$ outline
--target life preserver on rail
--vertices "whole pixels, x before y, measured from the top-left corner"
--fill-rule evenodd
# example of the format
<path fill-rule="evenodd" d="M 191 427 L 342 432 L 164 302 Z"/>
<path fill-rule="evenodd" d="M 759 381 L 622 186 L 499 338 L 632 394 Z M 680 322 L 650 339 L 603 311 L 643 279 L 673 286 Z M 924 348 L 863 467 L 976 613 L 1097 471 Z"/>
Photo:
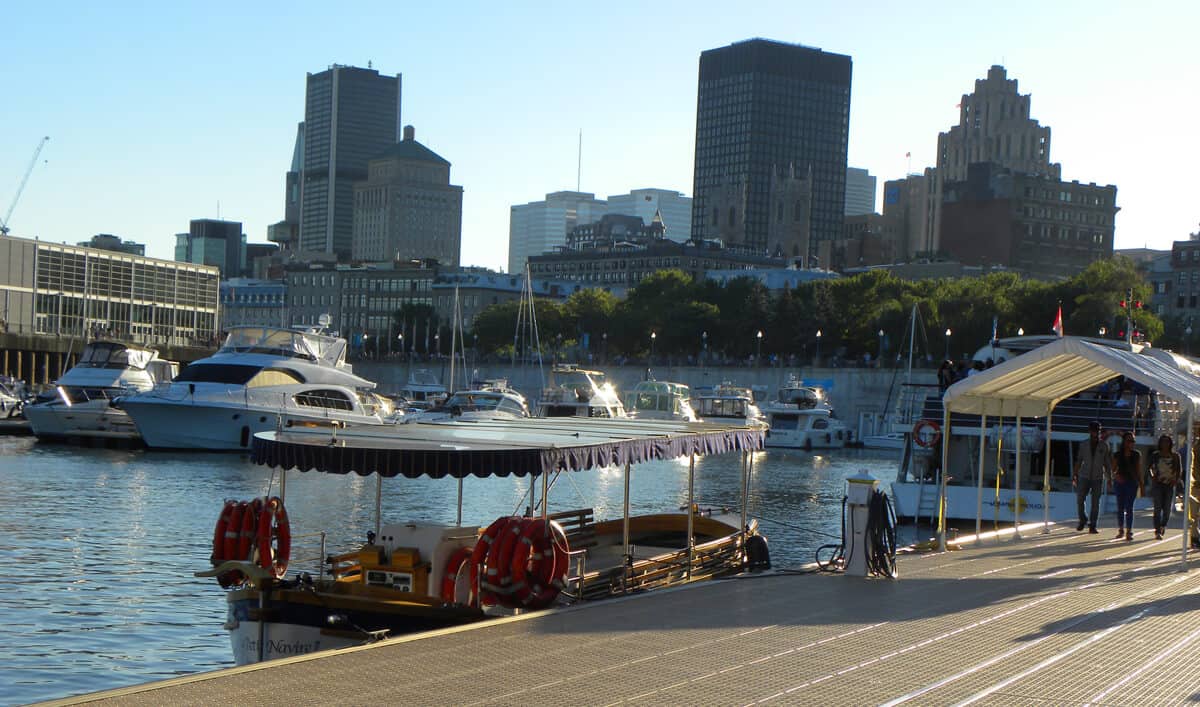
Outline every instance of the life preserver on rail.
<path fill-rule="evenodd" d="M 258 536 L 260 520 L 263 504 L 261 499 L 256 498 L 244 504 L 241 522 L 241 531 L 237 540 L 236 552 L 230 559 L 241 561 L 251 561 L 251 551 L 255 548 Z"/>
<path fill-rule="evenodd" d="M 258 562 L 259 566 L 270 571 L 277 580 L 285 576 L 290 556 L 290 522 L 282 500 L 278 497 L 272 497 L 263 502 L 255 498 L 255 502 L 262 507 L 258 515 L 257 536 Z"/>
<path fill-rule="evenodd" d="M 937 422 L 927 419 L 921 419 L 914 426 L 912 432 L 913 441 L 919 446 L 925 448 L 929 448 L 938 444 L 941 439 L 941 429 Z"/>
<path fill-rule="evenodd" d="M 497 599 L 496 603 L 505 603 L 501 598 L 511 593 L 511 575 L 510 568 L 514 548 L 521 536 L 527 519 L 513 516 L 509 518 L 498 534 L 491 546 L 486 557 L 486 573 L 480 587 L 494 595 Z"/>
<path fill-rule="evenodd" d="M 534 519 L 527 523 L 519 544 L 513 555 L 511 569 L 514 604 L 531 609 L 542 609 L 549 605 L 562 590 L 568 568 L 569 548 L 564 529 L 557 522 Z"/>
<path fill-rule="evenodd" d="M 468 604 L 477 607 L 481 606 L 485 598 L 480 586 L 480 572 L 493 543 L 512 517 L 504 516 L 496 520 L 481 534 L 474 547 L 469 559 L 470 565 L 470 590 Z M 494 596 L 488 591 L 489 604 L 495 604 Z"/>
<path fill-rule="evenodd" d="M 443 570 L 443 574 L 440 595 L 443 601 L 448 604 L 455 603 L 457 591 L 457 576 L 464 563 L 471 557 L 473 548 L 469 547 L 460 547 L 450 555 Z"/>
<path fill-rule="evenodd" d="M 214 530 L 213 547 L 210 561 L 214 567 L 221 564 L 227 559 L 226 550 L 226 535 L 231 532 L 230 527 L 233 514 L 238 505 L 237 501 L 227 500 L 222 509 Z M 227 572 L 216 577 L 221 587 L 226 588 L 234 585 L 235 573 Z"/>

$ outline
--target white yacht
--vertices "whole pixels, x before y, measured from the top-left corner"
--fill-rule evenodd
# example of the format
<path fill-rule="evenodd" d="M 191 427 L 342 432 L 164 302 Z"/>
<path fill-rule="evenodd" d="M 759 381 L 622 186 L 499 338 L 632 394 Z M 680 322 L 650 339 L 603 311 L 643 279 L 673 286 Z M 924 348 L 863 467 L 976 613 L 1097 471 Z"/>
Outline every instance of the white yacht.
<path fill-rule="evenodd" d="M 689 387 L 685 384 L 650 380 L 638 383 L 626 397 L 625 407 L 630 418 L 649 420 L 670 420 L 694 422 L 700 421 L 689 401 L 691 396 Z"/>
<path fill-rule="evenodd" d="M 581 369 L 574 364 L 557 364 L 552 368 L 549 385 L 543 391 L 537 406 L 537 417 L 578 417 L 623 418 L 628 416 L 613 385 L 605 381 L 605 375 L 598 371 Z"/>
<path fill-rule="evenodd" d="M 111 404 L 115 399 L 151 390 L 158 384 L 170 381 L 179 369 L 176 363 L 158 358 L 157 351 L 112 341 L 95 341 L 86 345 L 77 363 L 57 380 L 55 386 L 41 395 L 34 403 L 24 407 L 24 413 L 37 437 L 44 440 L 63 440 L 77 438 L 92 438 L 137 440 L 140 434 L 127 413 Z"/>
<path fill-rule="evenodd" d="M 835 417 L 832 407 L 824 390 L 817 386 L 807 386 L 793 375 L 778 392 L 777 397 L 762 407 L 769 426 L 765 446 L 810 450 L 843 448 L 853 435 L 843 422 Z"/>
<path fill-rule="evenodd" d="M 424 410 L 436 405 L 447 398 L 447 388 L 441 384 L 433 373 L 425 369 L 410 372 L 408 381 L 398 393 L 404 399 L 408 408 L 415 410 Z"/>
<path fill-rule="evenodd" d="M 726 382 L 704 392 L 699 392 L 692 398 L 693 408 L 702 421 L 756 428 L 765 428 L 767 424 L 762 412 L 755 403 L 752 391 L 748 388 L 738 387 Z"/>
<path fill-rule="evenodd" d="M 452 420 L 472 421 L 485 420 L 511 420 L 531 417 L 526 399 L 520 393 L 509 387 L 507 381 L 502 379 L 494 379 L 477 384 L 470 389 L 456 392 L 446 400 L 437 403 L 428 409 L 404 416 L 404 423 Z"/>
<path fill-rule="evenodd" d="M 15 417 L 20 414 L 27 397 L 24 382 L 7 376 L 0 376 L 0 419 Z"/>
<path fill-rule="evenodd" d="M 389 401 L 372 392 L 376 384 L 354 375 L 345 361 L 346 340 L 317 332 L 266 327 L 232 327 L 222 348 L 213 356 L 196 361 L 185 368 L 169 386 L 123 399 L 120 404 L 132 417 L 146 444 L 153 448 L 224 450 L 246 450 L 256 432 L 309 423 L 334 421 L 361 426 L 394 423 L 394 412 Z"/>

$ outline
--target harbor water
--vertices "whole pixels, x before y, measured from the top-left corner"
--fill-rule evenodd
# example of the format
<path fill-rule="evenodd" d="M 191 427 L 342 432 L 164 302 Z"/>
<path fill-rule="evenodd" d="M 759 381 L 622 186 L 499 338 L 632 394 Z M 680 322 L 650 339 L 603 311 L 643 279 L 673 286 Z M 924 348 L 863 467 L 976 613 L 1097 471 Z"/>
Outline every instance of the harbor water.
<path fill-rule="evenodd" d="M 248 499 L 278 490 L 278 471 L 252 464 L 245 456 L 92 449 L 38 443 L 31 438 L 0 437 L 0 558 L 8 572 L 0 590 L 0 704 L 22 704 L 233 666 L 222 591 L 214 579 L 195 578 L 193 572 L 208 569 L 214 523 L 226 498 Z M 817 546 L 838 542 L 844 478 L 865 468 L 885 482 L 895 477 L 895 452 L 845 449 L 818 455 L 772 449 L 755 454 L 749 509 L 760 521 L 775 567 L 796 567 L 811 562 Z M 293 557 L 319 557 L 319 532 L 325 531 L 330 554 L 353 549 L 374 526 L 376 478 L 291 472 L 287 477 L 287 503 L 295 541 Z M 385 522 L 455 522 L 457 485 L 453 479 L 385 480 L 382 503 Z M 597 519 L 621 517 L 623 482 L 620 469 L 561 475 L 550 492 L 550 510 L 593 507 Z M 632 471 L 632 512 L 637 513 L 679 509 L 687 500 L 687 459 L 638 465 Z M 463 524 L 484 524 L 528 505 L 529 479 L 470 479 L 464 482 Z M 739 454 L 697 459 L 695 496 L 702 507 L 740 507 Z"/>

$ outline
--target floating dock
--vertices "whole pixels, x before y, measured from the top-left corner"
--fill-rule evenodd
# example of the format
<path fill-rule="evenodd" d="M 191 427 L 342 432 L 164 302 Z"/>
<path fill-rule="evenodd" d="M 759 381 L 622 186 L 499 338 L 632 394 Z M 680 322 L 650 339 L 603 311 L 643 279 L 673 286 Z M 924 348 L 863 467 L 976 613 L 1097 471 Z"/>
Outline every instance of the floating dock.
<path fill-rule="evenodd" d="M 703 583 L 684 588 L 387 641 L 371 646 L 213 672 L 85 696 L 64 702 L 126 705 L 261 704 L 602 705 L 627 704 L 781 705 L 948 704 L 1013 705 L 1046 704 L 1159 705 L 1200 700 L 1200 571 L 1181 572 L 1179 529 L 1157 542 L 1143 515 L 1133 543 L 1114 539 L 1111 526 L 1095 536 L 1059 526 L 1047 534 L 1026 530 L 1024 538 L 994 537 L 957 552 L 906 555 L 899 560 L 899 581 L 809 573 L 756 575 Z"/>

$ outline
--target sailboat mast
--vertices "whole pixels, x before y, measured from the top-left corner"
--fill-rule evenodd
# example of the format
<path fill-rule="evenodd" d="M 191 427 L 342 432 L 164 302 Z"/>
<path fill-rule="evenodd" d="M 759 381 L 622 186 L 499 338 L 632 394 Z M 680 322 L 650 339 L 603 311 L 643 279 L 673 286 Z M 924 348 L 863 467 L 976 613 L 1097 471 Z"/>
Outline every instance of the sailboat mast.
<path fill-rule="evenodd" d="M 454 300 L 452 312 L 453 321 L 452 322 L 450 362 L 449 373 L 449 384 L 448 391 L 450 395 L 454 394 L 455 386 L 456 340 L 459 334 L 459 286 L 456 281 L 454 292 Z"/>
<path fill-rule="evenodd" d="M 911 377 L 913 358 L 913 351 L 915 340 L 915 323 L 918 312 L 918 306 L 914 303 L 910 316 L 910 330 L 909 339 L 908 358 L 906 376 L 906 385 L 911 384 Z"/>

